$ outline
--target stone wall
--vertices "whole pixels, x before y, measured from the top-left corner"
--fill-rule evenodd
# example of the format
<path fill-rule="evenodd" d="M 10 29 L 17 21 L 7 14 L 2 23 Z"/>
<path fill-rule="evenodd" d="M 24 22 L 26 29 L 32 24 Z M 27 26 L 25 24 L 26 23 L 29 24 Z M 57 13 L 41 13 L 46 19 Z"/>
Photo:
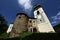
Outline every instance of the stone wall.
<path fill-rule="evenodd" d="M 12 38 L 10 37 L 15 37 L 20 35 L 21 34 L 25 32 L 27 32 L 28 27 L 27 29 L 28 19 L 28 17 L 26 15 L 20 14 L 21 15 L 17 15 L 16 19 L 13 26 L 12 30 L 9 37 Z"/>

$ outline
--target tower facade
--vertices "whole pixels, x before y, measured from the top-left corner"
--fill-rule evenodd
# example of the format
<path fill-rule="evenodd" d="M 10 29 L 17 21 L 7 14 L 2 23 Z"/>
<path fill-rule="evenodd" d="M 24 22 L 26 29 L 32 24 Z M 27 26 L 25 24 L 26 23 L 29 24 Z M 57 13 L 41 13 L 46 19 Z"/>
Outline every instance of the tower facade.
<path fill-rule="evenodd" d="M 27 30 L 28 18 L 26 14 L 22 13 L 18 13 L 16 16 L 16 18 L 11 31 L 9 36 L 10 38 L 19 36 L 21 34 L 25 32 L 27 32 Z"/>
<path fill-rule="evenodd" d="M 41 6 L 42 5 L 38 5 L 34 7 L 34 18 L 37 18 L 37 23 L 38 31 L 41 32 L 55 32 L 50 22 L 43 9 Z"/>

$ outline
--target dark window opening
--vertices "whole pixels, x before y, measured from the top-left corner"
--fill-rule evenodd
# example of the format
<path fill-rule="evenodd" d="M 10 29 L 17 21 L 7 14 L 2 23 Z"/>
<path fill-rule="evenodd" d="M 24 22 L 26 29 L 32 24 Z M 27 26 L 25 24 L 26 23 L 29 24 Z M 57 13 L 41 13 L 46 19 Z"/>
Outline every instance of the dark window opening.
<path fill-rule="evenodd" d="M 44 21 L 40 20 L 41 23 Z"/>
<path fill-rule="evenodd" d="M 35 28 L 33 28 L 33 32 L 37 32 L 37 29 Z"/>
<path fill-rule="evenodd" d="M 40 20 L 41 22 L 43 21 L 41 20 Z"/>
<path fill-rule="evenodd" d="M 32 23 L 32 21 L 29 22 Z"/>
<path fill-rule="evenodd" d="M 31 33 L 32 31 L 32 27 L 30 31 Z"/>
<path fill-rule="evenodd" d="M 34 23 L 36 22 L 34 21 L 33 21 Z"/>
<path fill-rule="evenodd" d="M 21 18 L 20 16 L 19 18 Z"/>
<path fill-rule="evenodd" d="M 37 15 L 41 14 L 39 13 L 41 12 L 37 11 Z"/>

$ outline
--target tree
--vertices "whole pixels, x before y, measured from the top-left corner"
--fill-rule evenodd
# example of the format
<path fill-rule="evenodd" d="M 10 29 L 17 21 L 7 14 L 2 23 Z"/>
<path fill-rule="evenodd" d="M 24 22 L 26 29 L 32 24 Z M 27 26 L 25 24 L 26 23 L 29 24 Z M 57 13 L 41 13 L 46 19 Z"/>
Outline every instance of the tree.
<path fill-rule="evenodd" d="M 0 34 L 4 33 L 4 31 L 5 33 L 8 27 L 7 23 L 4 17 L 4 15 L 3 17 L 0 13 Z"/>

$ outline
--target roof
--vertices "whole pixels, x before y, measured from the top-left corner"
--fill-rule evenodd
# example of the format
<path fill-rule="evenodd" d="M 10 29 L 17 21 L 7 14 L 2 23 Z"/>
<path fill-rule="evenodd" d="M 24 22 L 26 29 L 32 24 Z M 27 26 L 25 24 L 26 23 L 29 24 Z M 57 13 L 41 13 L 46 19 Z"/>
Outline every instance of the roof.
<path fill-rule="evenodd" d="M 33 18 L 28 16 L 27 14 L 23 13 L 17 13 L 16 16 L 20 15 L 24 15 L 28 17 L 30 19 L 37 19 L 33 17 Z"/>
<path fill-rule="evenodd" d="M 35 4 L 34 10 L 36 10 L 41 7 L 43 7 L 41 5 L 37 4 L 36 6 Z"/>
<path fill-rule="evenodd" d="M 28 17 L 30 18 L 28 19 L 38 19 L 36 18 Z"/>
<path fill-rule="evenodd" d="M 24 13 L 17 13 L 16 16 L 20 15 L 24 15 L 28 17 L 28 15 Z"/>

